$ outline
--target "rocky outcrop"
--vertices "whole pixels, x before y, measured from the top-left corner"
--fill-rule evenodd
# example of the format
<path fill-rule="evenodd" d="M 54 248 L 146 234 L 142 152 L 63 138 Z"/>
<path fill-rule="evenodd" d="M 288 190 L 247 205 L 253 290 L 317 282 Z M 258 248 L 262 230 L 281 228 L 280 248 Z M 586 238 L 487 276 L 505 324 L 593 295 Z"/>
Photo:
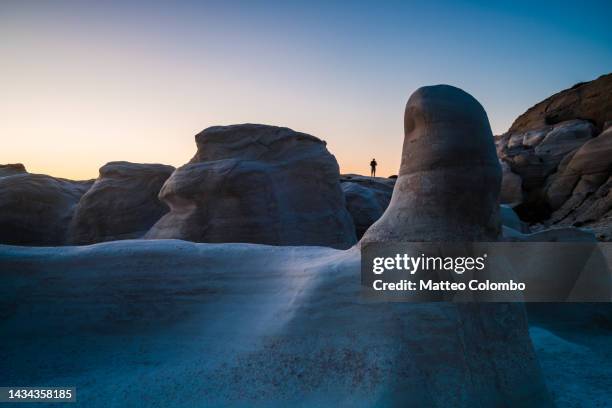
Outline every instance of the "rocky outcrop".
<path fill-rule="evenodd" d="M 569 120 L 580 119 L 592 122 L 597 127 L 599 131 L 603 130 L 605 122 L 612 120 L 612 73 L 601 76 L 595 80 L 577 84 L 548 98 L 532 107 L 516 119 L 508 131 L 512 133 L 520 133 Z"/>
<path fill-rule="evenodd" d="M 315 137 L 286 128 L 252 124 L 211 127 L 196 135 L 197 153 L 189 163 L 177 169 L 162 187 L 159 196 L 170 208 L 170 212 L 154 225 L 145 237 L 154 239 L 175 238 L 199 242 L 247 242 L 277 245 L 317 245 L 346 248 L 356 242 L 353 222 L 347 210 L 339 181 L 339 172 L 336 160 L 327 150 L 324 142 Z"/>
<path fill-rule="evenodd" d="M 0 165 L 0 177 L 3 177 L 18 174 L 22 174 L 27 173 L 27 172 L 24 165 L 20 163 L 15 163 L 17 164 L 10 164 Z"/>
<path fill-rule="evenodd" d="M 501 168 L 495 152 L 495 146 L 487 116 L 483 108 L 472 96 L 457 88 L 442 85 L 418 89 L 410 98 L 406 106 L 404 124 L 405 134 L 400 171 L 390 204 L 383 216 L 366 232 L 361 242 L 378 241 L 412 242 L 417 241 L 487 241 L 497 239 L 501 231 L 501 224 L 498 205 L 501 179 Z"/>
<path fill-rule="evenodd" d="M 143 236 L 168 210 L 167 206 L 159 200 L 157 196 L 163 184 L 174 171 L 174 167 L 160 164 L 141 164 L 125 162 L 110 162 L 100 168 L 99 176 L 89 191 L 82 196 L 77 207 L 69 229 L 69 243 L 81 245 L 113 240 L 139 238 Z"/>
<path fill-rule="evenodd" d="M 498 140 L 498 152 L 501 159 L 508 165 L 511 172 L 520 176 L 522 181 L 521 185 L 528 199 L 533 200 L 535 195 L 539 193 L 550 175 L 556 172 L 564 158 L 594 136 L 595 127 L 589 122 L 578 120 L 573 120 L 556 125 L 522 133 L 507 133 Z"/>
<path fill-rule="evenodd" d="M 355 231 L 358 239 L 360 239 L 368 228 L 381 217 L 389 204 L 395 183 L 395 179 L 362 176 L 353 174 L 348 174 L 341 177 L 340 182 L 345 196 L 347 209 L 351 215 L 355 227 Z"/>
<path fill-rule="evenodd" d="M 68 226 L 80 197 L 91 187 L 92 181 L 74 181 L 38 174 L 21 173 L 0 177 L 0 243 L 20 245 L 44 245 L 53 246 L 65 244 Z"/>
<path fill-rule="evenodd" d="M 242 244 L 209 245 L 178 241 L 134 241 L 105 243 L 81 248 L 28 248 L 0 247 L 0 268 L 8 285 L 0 285 L 0 296 L 11 308 L 5 327 L 11 334 L 3 344 L 5 363 L 16 368 L 8 371 L 6 383 L 25 384 L 34 371 L 42 384 L 57 378 L 56 363 L 70 354 L 73 364 L 71 382 L 82 391 L 81 403 L 91 408 L 108 404 L 97 396 L 120 392 L 124 406 L 138 405 L 144 399 L 153 399 L 164 407 L 185 406 L 175 395 L 197 395 L 188 402 L 208 406 L 412 406 L 461 407 L 500 406 L 545 407 L 552 406 L 530 339 L 522 304 L 486 304 L 373 302 L 361 296 L 359 249 L 343 251 L 318 247 L 278 247 Z M 498 204 L 501 174 L 485 112 L 475 99 L 455 87 L 438 86 L 419 89 L 408 101 L 402 166 L 391 203 L 382 218 L 365 233 L 363 240 L 496 240 L 500 227 Z M 224 174 L 231 190 L 212 184 L 230 210 L 241 197 L 241 188 L 249 188 L 248 180 L 238 183 L 240 165 L 261 170 L 273 186 L 266 198 L 278 191 L 282 158 L 301 176 L 304 163 L 293 163 L 292 157 L 332 167 L 320 140 L 291 133 L 288 140 L 278 140 L 264 131 L 260 138 L 228 139 L 247 157 L 237 161 L 235 152 L 222 154 L 226 149 L 210 146 L 215 155 L 193 165 L 205 166 L 199 172 L 187 166 L 176 171 L 163 188 L 181 181 L 174 176 L 189 171 L 206 176 L 195 180 L 215 181 Z M 192 181 L 172 201 L 184 200 L 185 219 L 190 220 L 190 208 L 204 204 Z M 298 149 L 292 156 L 270 159 L 275 142 Z M 96 381 L 108 358 L 122 375 Z M 180 338 L 181 353 L 162 352 L 174 338 Z M 20 354 L 26 339 L 31 353 L 26 360 Z M 321 182 L 313 171 L 321 167 L 308 167 L 313 184 Z M 303 181 L 284 176 L 290 189 Z"/>
<path fill-rule="evenodd" d="M 513 192 L 503 195 L 502 202 L 511 203 L 523 219 L 533 224 L 541 224 L 545 227 L 558 227 L 575 226 L 592 228 L 600 240 L 612 240 L 612 228 L 610 224 L 612 204 L 608 195 L 612 173 L 612 129 L 606 129 L 612 117 L 612 73 L 598 79 L 562 92 L 533 107 L 515 121 L 509 132 L 496 138 L 498 154 L 504 165 L 504 185 Z M 516 190 L 518 182 L 516 175 L 520 178 L 521 194 Z"/>

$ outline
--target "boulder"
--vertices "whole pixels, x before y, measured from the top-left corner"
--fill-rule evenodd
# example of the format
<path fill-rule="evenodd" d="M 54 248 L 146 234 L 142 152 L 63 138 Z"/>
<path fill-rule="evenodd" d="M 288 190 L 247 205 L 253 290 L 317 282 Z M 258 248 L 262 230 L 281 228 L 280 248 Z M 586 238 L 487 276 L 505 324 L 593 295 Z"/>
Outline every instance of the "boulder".
<path fill-rule="evenodd" d="M 113 240 L 140 238 L 168 211 L 168 207 L 157 198 L 158 194 L 163 184 L 174 171 L 174 167 L 160 164 L 141 164 L 125 162 L 110 162 L 100 168 L 99 176 L 89 191 L 82 196 L 77 207 L 69 229 L 69 243 L 81 245 Z"/>
<path fill-rule="evenodd" d="M 370 177 L 350 174 L 341 176 L 341 186 L 345 196 L 347 208 L 352 217 L 356 233 L 358 239 L 360 239 L 368 228 L 381 217 L 389 204 L 395 183 L 395 179 L 386 178 Z"/>
<path fill-rule="evenodd" d="M 605 122 L 612 120 L 612 74 L 606 74 L 592 81 L 577 84 L 546 99 L 530 108 L 516 119 L 508 131 L 512 133 L 519 133 L 573 119 L 580 119 L 587 120 L 595 124 L 599 131 L 603 130 Z"/>
<path fill-rule="evenodd" d="M 52 177 L 47 175 L 24 173 L 0 177 L 0 243 L 20 245 L 42 245 L 53 246 L 65 244 L 68 227 L 77 203 L 81 197 L 90 187 L 93 181 L 75 181 Z"/>
<path fill-rule="evenodd" d="M 211 127 L 196 135 L 197 153 L 189 163 L 177 169 L 162 187 L 159 196 L 170 208 L 170 212 L 161 218 L 145 236 L 150 239 L 175 238 L 200 242 L 248 242 L 275 245 L 316 245 L 347 248 L 356 242 L 354 225 L 345 205 L 344 195 L 340 186 L 338 165 L 333 155 L 329 153 L 324 142 L 313 136 L 281 127 L 251 124 Z"/>
<path fill-rule="evenodd" d="M 11 175 L 27 173 L 27 172 L 24 165 L 20 163 L 15 163 L 17 164 L 8 164 L 0 165 L 0 177 L 9 176 Z"/>

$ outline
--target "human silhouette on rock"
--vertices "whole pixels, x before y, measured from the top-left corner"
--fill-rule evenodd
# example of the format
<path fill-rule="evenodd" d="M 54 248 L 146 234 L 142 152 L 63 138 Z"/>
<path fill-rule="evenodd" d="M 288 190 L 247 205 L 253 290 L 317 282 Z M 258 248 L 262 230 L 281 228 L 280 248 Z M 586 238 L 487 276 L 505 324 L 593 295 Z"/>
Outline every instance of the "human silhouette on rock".
<path fill-rule="evenodd" d="M 376 169 L 377 163 L 375 159 L 374 157 L 370 163 L 371 171 L 371 177 L 375 177 L 376 175 Z"/>

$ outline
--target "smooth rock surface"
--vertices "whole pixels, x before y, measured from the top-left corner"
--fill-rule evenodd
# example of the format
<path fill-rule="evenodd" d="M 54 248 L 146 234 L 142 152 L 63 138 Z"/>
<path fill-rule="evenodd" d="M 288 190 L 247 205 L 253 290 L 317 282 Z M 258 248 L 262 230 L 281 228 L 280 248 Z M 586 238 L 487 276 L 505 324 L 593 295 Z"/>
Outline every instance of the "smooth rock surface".
<path fill-rule="evenodd" d="M 345 204 L 344 195 L 340 186 L 338 165 L 333 155 L 328 152 L 323 141 L 313 136 L 286 128 L 263 125 L 245 124 L 241 125 L 210 127 L 196 136 L 198 151 L 191 161 L 174 172 L 161 189 L 159 196 L 170 208 L 170 212 L 154 225 L 145 237 L 154 239 L 175 238 L 199 242 L 246 242 L 276 245 L 316 245 L 347 248 L 356 242 L 354 226 Z"/>
<path fill-rule="evenodd" d="M 21 173 L 0 177 L 0 243 L 23 245 L 65 245 L 67 230 L 77 203 L 82 195 L 88 190 L 93 181 L 73 181 L 39 174 Z"/>
<path fill-rule="evenodd" d="M 174 171 L 174 167 L 160 164 L 143 164 L 124 162 L 110 162 L 100 168 L 99 176 L 91 188 L 81 197 L 70 225 L 69 234 L 69 243 L 81 245 L 112 240 L 140 238 L 168 211 L 168 207 L 157 198 L 158 194 L 163 184 Z"/>
<path fill-rule="evenodd" d="M 147 400 L 164 407 L 243 406 L 255 407 L 371 406 L 449 406 L 470 408 L 476 406 L 549 406 L 549 401 L 527 331 L 526 320 L 518 307 L 491 304 L 465 311 L 451 303 L 420 304 L 369 302 L 360 296 L 360 258 L 358 250 L 341 251 L 322 247 L 279 247 L 248 244 L 201 244 L 172 240 L 126 240 L 81 247 L 33 248 L 0 246 L 2 332 L 12 333 L 3 340 L 0 357 L 8 368 L 3 380 L 11 384 L 69 384 L 78 388 L 77 407 L 136 406 Z"/>
<path fill-rule="evenodd" d="M 495 240 L 500 234 L 499 200 L 501 177 L 501 169 L 496 154 L 493 136 L 486 113 L 478 101 L 464 91 L 447 85 L 419 88 L 410 98 L 406 105 L 404 121 L 405 134 L 400 171 L 390 204 L 383 216 L 366 233 L 361 242 L 376 241 L 408 242 L 419 241 L 481 241 Z"/>

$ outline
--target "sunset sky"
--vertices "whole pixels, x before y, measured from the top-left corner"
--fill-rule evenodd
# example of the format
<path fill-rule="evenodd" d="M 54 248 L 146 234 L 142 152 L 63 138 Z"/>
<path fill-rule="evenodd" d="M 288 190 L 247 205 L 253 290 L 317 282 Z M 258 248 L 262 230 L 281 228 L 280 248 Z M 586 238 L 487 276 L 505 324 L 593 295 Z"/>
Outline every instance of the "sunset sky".
<path fill-rule="evenodd" d="M 538 101 L 577 82 L 590 80 L 612 70 L 612 5 L 611 1 L 536 2 L 447 1 L 355 2 L 318 1 L 164 2 L 14 1 L 0 0 L 0 163 L 24 163 L 30 172 L 79 179 L 96 177 L 100 166 L 109 161 L 158 162 L 177 166 L 185 163 L 195 152 L 194 135 L 208 126 L 250 122 L 286 126 L 327 140 L 329 149 L 338 159 L 342 172 L 368 173 L 368 162 L 376 156 L 381 176 L 397 173 L 403 132 L 403 109 L 409 95 L 420 86 L 443 83 L 459 86 L 476 97 L 486 108 L 494 133 L 506 131 L 515 117 Z"/>

